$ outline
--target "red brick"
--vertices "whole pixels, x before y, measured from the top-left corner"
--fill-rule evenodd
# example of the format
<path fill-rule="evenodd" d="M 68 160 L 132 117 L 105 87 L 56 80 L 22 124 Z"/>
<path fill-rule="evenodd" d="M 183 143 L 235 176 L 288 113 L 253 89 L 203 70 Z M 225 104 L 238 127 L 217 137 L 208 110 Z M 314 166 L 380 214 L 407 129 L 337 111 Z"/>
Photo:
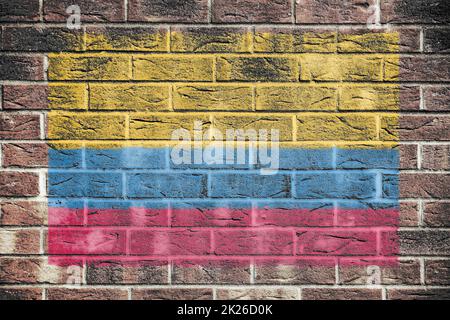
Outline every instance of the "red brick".
<path fill-rule="evenodd" d="M 20 230 L 0 229 L 0 254 L 39 254 L 40 250 L 40 231 L 36 230 L 24 229 Z"/>
<path fill-rule="evenodd" d="M 13 139 L 11 140 L 18 139 L 29 140 L 36 139 L 40 139 L 40 120 L 38 115 L 30 115 L 7 113 L 2 113 L 0 116 L 0 139 L 6 139 L 4 140 Z"/>
<path fill-rule="evenodd" d="M 431 111 L 450 111 L 450 86 L 430 86 L 424 88 L 423 92 L 424 98 L 424 105 L 426 110 Z"/>
<path fill-rule="evenodd" d="M 259 230 L 255 231 L 251 230 L 221 230 L 215 232 L 215 246 L 214 253 L 217 255 L 246 255 L 265 254 L 269 255 L 273 254 L 282 255 L 291 255 L 293 252 L 293 237 L 291 231 L 281 230 Z"/>
<path fill-rule="evenodd" d="M 374 5 L 377 1 L 373 0 L 350 0 L 346 1 L 328 0 L 297 0 L 296 9 L 296 23 L 303 23 L 331 24 L 338 23 L 366 23 L 373 12 L 370 7 Z"/>
<path fill-rule="evenodd" d="M 135 300 L 213 300 L 213 294 L 212 289 L 194 288 L 186 289 L 170 288 L 165 289 L 132 289 L 132 299 Z"/>
<path fill-rule="evenodd" d="M 209 226 L 214 227 L 229 227 L 250 226 L 251 222 L 250 219 L 251 209 L 216 208 L 210 209 L 201 208 L 201 209 L 190 208 L 188 209 L 172 209 L 172 226 L 195 227 L 205 227 Z"/>
<path fill-rule="evenodd" d="M 431 288 L 422 288 L 418 289 L 388 289 L 387 294 L 387 299 L 390 300 L 450 300 L 450 289 L 446 288 L 439 289 Z"/>
<path fill-rule="evenodd" d="M 149 230 L 144 230 L 134 231 L 131 233 L 130 248 L 132 254 L 143 255 L 199 255 L 208 254 L 210 250 L 210 231 L 200 231 L 180 229 L 166 230 L 151 229 Z"/>
<path fill-rule="evenodd" d="M 163 0 L 128 0 L 128 21 L 151 22 L 169 22 L 202 23 L 208 22 L 208 0 L 173 0 L 169 1 Z"/>
<path fill-rule="evenodd" d="M 95 288 L 89 289 L 55 288 L 47 288 L 46 291 L 47 300 L 128 300 L 128 293 L 126 289 L 117 289 Z"/>
<path fill-rule="evenodd" d="M 400 173 L 400 197 L 403 198 L 448 198 L 450 195 L 450 174 L 437 174 L 415 173 Z"/>
<path fill-rule="evenodd" d="M 422 151 L 422 168 L 429 170 L 450 170 L 450 145 L 424 145 Z"/>
<path fill-rule="evenodd" d="M 292 12 L 292 2 L 289 0 L 226 0 L 215 0 L 213 3 L 212 10 L 213 22 L 236 23 L 242 22 L 263 23 L 290 23 L 293 21 Z"/>
<path fill-rule="evenodd" d="M 41 225 L 45 224 L 46 219 L 47 215 L 47 207 L 46 203 L 42 202 L 30 201 L 8 201 L 10 200 L 0 202 L 1 211 L 0 220 L 0 225 L 7 226 L 20 226 L 18 225 L 26 226 Z"/>
<path fill-rule="evenodd" d="M 406 110 L 404 111 L 414 110 L 416 111 L 420 109 L 420 90 L 419 86 L 405 85 L 401 85 L 400 87 L 399 106 L 400 110 Z"/>
<path fill-rule="evenodd" d="M 424 222 L 426 226 L 431 227 L 450 227 L 450 202 L 446 201 L 442 202 L 428 202 L 424 203 Z"/>
<path fill-rule="evenodd" d="M 14 172 L 0 172 L 0 196 L 5 196 L 7 197 L 12 196 L 18 197 L 37 196 L 39 193 L 39 179 L 38 175 L 34 173 Z"/>
<path fill-rule="evenodd" d="M 0 4 L 0 22 L 25 22 L 38 21 L 39 19 L 40 0 L 17 0 L 13 1 L 3 0 Z"/>
<path fill-rule="evenodd" d="M 415 169 L 417 169 L 418 165 L 417 159 L 418 153 L 418 146 L 414 144 L 403 144 L 401 145 L 400 146 L 400 169 L 410 170 Z"/>
<path fill-rule="evenodd" d="M 43 143 L 18 143 L 16 144 L 3 144 L 2 148 L 3 156 L 3 167 L 47 167 L 48 163 L 47 149 L 47 145 Z"/>
<path fill-rule="evenodd" d="M 437 82 L 450 81 L 450 57 L 444 56 L 437 57 L 428 55 L 426 56 L 414 56 L 410 57 L 406 56 L 402 56 L 399 60 L 399 74 L 395 76 L 395 80 L 401 79 L 402 81 L 409 82 L 421 81 L 432 82 Z"/>
<path fill-rule="evenodd" d="M 42 298 L 42 289 L 40 288 L 20 288 L 17 287 L 13 288 L 0 288 L 0 300 L 41 300 Z"/>
<path fill-rule="evenodd" d="M 306 288 L 302 290 L 302 300 L 381 300 L 382 296 L 381 289 L 367 289 L 363 288 L 359 289 L 341 288 L 336 289 L 332 288 Z"/>
<path fill-rule="evenodd" d="M 294 300 L 298 299 L 298 293 L 296 288 L 246 288 L 232 289 L 225 288 L 221 289 L 217 289 L 217 299 L 220 300 Z"/>
<path fill-rule="evenodd" d="M 48 85 L 37 85 L 31 84 L 29 85 L 3 85 L 3 108 L 7 110 L 32 110 L 47 109 L 48 105 Z"/>
<path fill-rule="evenodd" d="M 450 260 L 446 259 L 447 260 L 425 260 L 425 285 L 437 285 L 450 286 L 450 276 L 449 278 L 450 270 Z"/>
<path fill-rule="evenodd" d="M 124 21 L 124 15 L 125 11 L 124 6 L 125 1 L 119 0 L 77 0 L 76 3 L 70 0 L 46 0 L 43 7 L 44 13 L 44 21 L 60 22 L 64 22 L 69 18 L 70 14 L 66 13 L 68 7 L 75 4 L 80 7 L 81 15 L 81 22 L 117 22 Z"/>
<path fill-rule="evenodd" d="M 401 141 L 446 141 L 450 140 L 450 116 L 433 116 L 411 115 L 402 115 L 399 120 L 400 128 L 399 132 Z"/>
<path fill-rule="evenodd" d="M 0 66 L 2 66 L 0 69 L 0 80 L 44 80 L 44 64 L 42 56 L 35 56 L 13 55 L 4 55 L 0 57 Z"/>
<path fill-rule="evenodd" d="M 413 227 L 418 226 L 419 217 L 418 208 L 418 203 L 416 202 L 400 202 L 400 227 Z"/>

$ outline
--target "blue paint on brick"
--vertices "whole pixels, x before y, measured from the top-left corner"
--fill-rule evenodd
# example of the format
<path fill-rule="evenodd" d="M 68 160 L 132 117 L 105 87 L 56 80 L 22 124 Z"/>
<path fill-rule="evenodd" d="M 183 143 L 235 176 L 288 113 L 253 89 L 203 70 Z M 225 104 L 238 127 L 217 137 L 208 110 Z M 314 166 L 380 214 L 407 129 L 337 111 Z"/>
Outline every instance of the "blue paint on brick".
<path fill-rule="evenodd" d="M 166 161 L 165 159 L 166 155 L 166 150 L 163 148 L 146 148 L 134 148 L 112 149 L 86 149 L 86 167 L 89 169 L 164 169 Z"/>
<path fill-rule="evenodd" d="M 378 150 L 368 149 L 336 149 L 336 168 L 339 169 L 399 169 L 399 151 L 395 149 L 382 149 Z"/>
<path fill-rule="evenodd" d="M 208 208 L 227 208 L 240 209 L 251 208 L 252 206 L 251 201 L 228 200 L 209 200 L 205 201 L 175 201 L 171 202 L 171 207 L 175 209 L 203 208 L 207 209 Z"/>
<path fill-rule="evenodd" d="M 134 173 L 132 174 L 127 174 L 127 195 L 131 198 L 202 198 L 207 196 L 207 176 L 202 174 L 166 173 Z"/>
<path fill-rule="evenodd" d="M 211 197 L 216 198 L 233 197 L 240 198 L 250 197 L 263 198 L 285 198 L 290 196 L 290 184 L 291 180 L 289 175 L 279 174 L 270 176 L 266 175 L 229 173 L 211 174 Z"/>
<path fill-rule="evenodd" d="M 48 192 L 50 197 L 88 197 L 111 198 L 122 197 L 122 175 L 119 173 L 91 173 L 79 171 L 62 172 L 49 170 L 48 179 Z"/>
<path fill-rule="evenodd" d="M 375 197 L 376 193 L 376 188 L 375 184 L 376 180 L 376 176 L 374 173 L 346 172 L 319 172 L 315 173 L 300 173 L 295 175 L 295 197 L 302 199 L 346 198 L 359 199 L 367 199 Z"/>
<path fill-rule="evenodd" d="M 84 208 L 84 202 L 81 200 L 71 200 L 65 199 L 52 198 L 48 199 L 48 205 L 49 207 L 62 208 L 70 208 L 77 209 Z"/>
<path fill-rule="evenodd" d="M 382 200 L 371 200 L 367 201 L 361 200 L 362 201 L 354 200 L 341 200 L 337 201 L 336 205 L 338 208 L 353 209 L 371 209 L 375 210 L 382 209 L 399 209 L 399 202 L 394 200 L 389 200 L 386 199 Z"/>
<path fill-rule="evenodd" d="M 306 149 L 300 148 L 296 149 L 292 148 L 284 148 L 279 150 L 279 168 L 282 170 L 306 170 L 333 169 L 333 149 L 329 148 L 325 149 Z M 265 158 L 265 163 L 259 157 L 257 167 L 260 168 L 270 168 L 270 158 L 272 155 L 268 149 L 268 158 Z"/>
<path fill-rule="evenodd" d="M 395 174 L 383 174 L 382 179 L 382 194 L 383 198 L 396 199 L 400 198 L 399 197 L 399 176 Z"/>
<path fill-rule="evenodd" d="M 48 150 L 48 164 L 50 168 L 82 168 L 82 149 L 66 149 L 62 150 L 50 148 Z"/>
<path fill-rule="evenodd" d="M 266 201 L 257 201 L 255 204 L 257 208 L 261 208 L 296 209 L 309 209 L 313 210 L 322 209 L 332 209 L 335 203 L 328 201 L 313 201 L 291 200 L 274 200 L 270 201 L 264 200 Z"/>

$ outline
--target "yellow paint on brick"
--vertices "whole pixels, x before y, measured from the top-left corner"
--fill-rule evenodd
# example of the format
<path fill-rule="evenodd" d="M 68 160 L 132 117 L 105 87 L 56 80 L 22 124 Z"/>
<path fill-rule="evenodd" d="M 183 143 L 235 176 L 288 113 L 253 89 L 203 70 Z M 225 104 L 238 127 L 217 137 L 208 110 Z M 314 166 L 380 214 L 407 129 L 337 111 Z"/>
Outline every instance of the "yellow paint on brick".
<path fill-rule="evenodd" d="M 49 90 L 48 97 L 48 105 L 49 109 L 81 110 L 87 109 L 87 84 L 81 84 L 53 83 L 49 83 L 48 86 Z"/>
<path fill-rule="evenodd" d="M 140 29 L 136 31 L 135 29 L 129 29 L 129 32 L 122 34 L 121 35 L 120 30 L 127 31 L 127 28 L 115 29 L 120 31 L 116 34 L 107 32 L 102 28 L 89 29 L 88 27 L 85 38 L 87 51 L 107 50 L 110 51 L 137 51 L 160 52 L 168 52 L 169 48 L 167 39 L 169 36 L 168 30 L 163 29 L 153 30 Z"/>
<path fill-rule="evenodd" d="M 349 84 L 341 86 L 340 91 L 339 110 L 372 110 L 376 111 L 391 110 L 399 110 L 400 98 L 399 99 L 400 91 L 400 87 L 397 85 L 391 85 L 387 84 L 379 85 L 374 84 L 368 85 L 354 85 Z"/>
<path fill-rule="evenodd" d="M 131 59 L 129 55 L 111 55 L 101 53 L 103 54 L 48 54 L 49 61 L 48 76 L 49 80 L 130 80 L 131 76 L 130 69 Z"/>
<path fill-rule="evenodd" d="M 318 113 L 314 114 L 303 114 L 297 115 L 297 140 L 302 141 L 330 140 L 345 141 L 367 141 L 376 140 L 377 136 L 376 116 L 371 114 L 353 114 L 349 113 L 335 114 L 323 114 Z"/>
<path fill-rule="evenodd" d="M 337 110 L 337 88 L 332 86 L 322 86 L 312 85 L 297 84 L 293 85 L 273 86 L 262 85 L 256 88 L 256 110 L 290 111 Z"/>
<path fill-rule="evenodd" d="M 304 54 L 299 56 L 300 70 L 300 80 L 327 81 L 382 81 L 382 73 L 383 55 L 355 55 L 313 54 Z"/>
<path fill-rule="evenodd" d="M 197 28 L 194 32 L 190 31 L 185 28 L 176 28 L 171 30 L 171 51 L 174 52 L 250 52 L 252 32 L 240 32 L 241 29 L 231 28 L 216 28 L 218 29 L 210 28 Z"/>
<path fill-rule="evenodd" d="M 252 111 L 252 87 L 244 85 L 230 85 L 226 84 L 216 85 L 209 84 L 207 85 L 183 85 L 175 86 L 174 89 L 173 102 L 175 110 L 185 110 L 206 111 L 210 110 L 221 111 Z"/>
<path fill-rule="evenodd" d="M 168 55 L 133 55 L 133 72 L 135 80 L 166 81 L 213 81 L 213 57 L 209 56 Z"/>
<path fill-rule="evenodd" d="M 159 111 L 169 110 L 169 103 L 170 85 L 151 84 L 134 84 L 112 83 L 92 83 L 89 85 L 90 99 L 90 110 L 110 110 Z"/>
<path fill-rule="evenodd" d="M 380 116 L 380 140 L 385 141 L 398 141 L 400 140 L 399 131 L 399 115 L 397 114 L 392 114 L 388 115 L 384 115 Z"/>
<path fill-rule="evenodd" d="M 384 63 L 384 80 L 387 81 L 399 81 L 400 71 L 400 56 L 398 55 L 388 55 L 390 56 L 386 56 Z"/>
<path fill-rule="evenodd" d="M 399 52 L 399 46 L 400 36 L 398 32 L 366 32 L 358 34 L 356 33 L 352 33 L 340 32 L 338 38 L 338 52 L 371 52 L 375 53 L 394 52 Z"/>
<path fill-rule="evenodd" d="M 83 140 L 124 139 L 125 137 L 125 129 L 126 115 L 119 113 L 93 113 L 89 112 L 77 113 L 67 112 L 51 111 L 48 116 L 48 138 L 52 140 Z"/>

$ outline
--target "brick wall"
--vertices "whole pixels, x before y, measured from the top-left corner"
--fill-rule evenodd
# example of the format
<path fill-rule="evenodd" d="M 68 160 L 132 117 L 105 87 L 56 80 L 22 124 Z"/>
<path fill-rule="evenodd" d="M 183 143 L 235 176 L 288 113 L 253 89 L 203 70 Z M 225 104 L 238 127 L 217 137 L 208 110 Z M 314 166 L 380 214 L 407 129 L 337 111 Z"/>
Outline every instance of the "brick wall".
<path fill-rule="evenodd" d="M 0 299 L 12 299 L 398 299 L 449 298 L 450 119 L 449 114 L 449 2 L 438 0 L 275 0 L 116 0 L 110 1 L 0 0 L 0 81 L 1 87 L 0 140 Z M 170 159 L 172 131 L 182 128 L 195 135 L 195 120 L 202 120 L 202 129 L 278 129 L 280 136 L 280 171 L 274 175 L 260 175 L 264 163 L 178 165 Z M 81 8 L 81 29 L 68 29 L 66 8 L 75 3 Z M 246 142 L 239 145 L 247 156 L 251 150 Z"/>

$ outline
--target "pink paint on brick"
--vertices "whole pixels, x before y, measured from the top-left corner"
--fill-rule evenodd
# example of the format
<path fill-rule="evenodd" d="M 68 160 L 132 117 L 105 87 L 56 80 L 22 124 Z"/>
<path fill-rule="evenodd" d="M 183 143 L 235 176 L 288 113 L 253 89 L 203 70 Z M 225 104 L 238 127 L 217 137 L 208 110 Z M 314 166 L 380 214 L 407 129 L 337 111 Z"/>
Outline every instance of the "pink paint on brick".
<path fill-rule="evenodd" d="M 152 209 L 140 207 L 131 207 L 128 209 L 88 209 L 87 216 L 87 225 L 92 226 L 126 226 L 149 227 L 154 227 L 158 226 L 163 227 L 168 227 L 168 209 Z"/>

